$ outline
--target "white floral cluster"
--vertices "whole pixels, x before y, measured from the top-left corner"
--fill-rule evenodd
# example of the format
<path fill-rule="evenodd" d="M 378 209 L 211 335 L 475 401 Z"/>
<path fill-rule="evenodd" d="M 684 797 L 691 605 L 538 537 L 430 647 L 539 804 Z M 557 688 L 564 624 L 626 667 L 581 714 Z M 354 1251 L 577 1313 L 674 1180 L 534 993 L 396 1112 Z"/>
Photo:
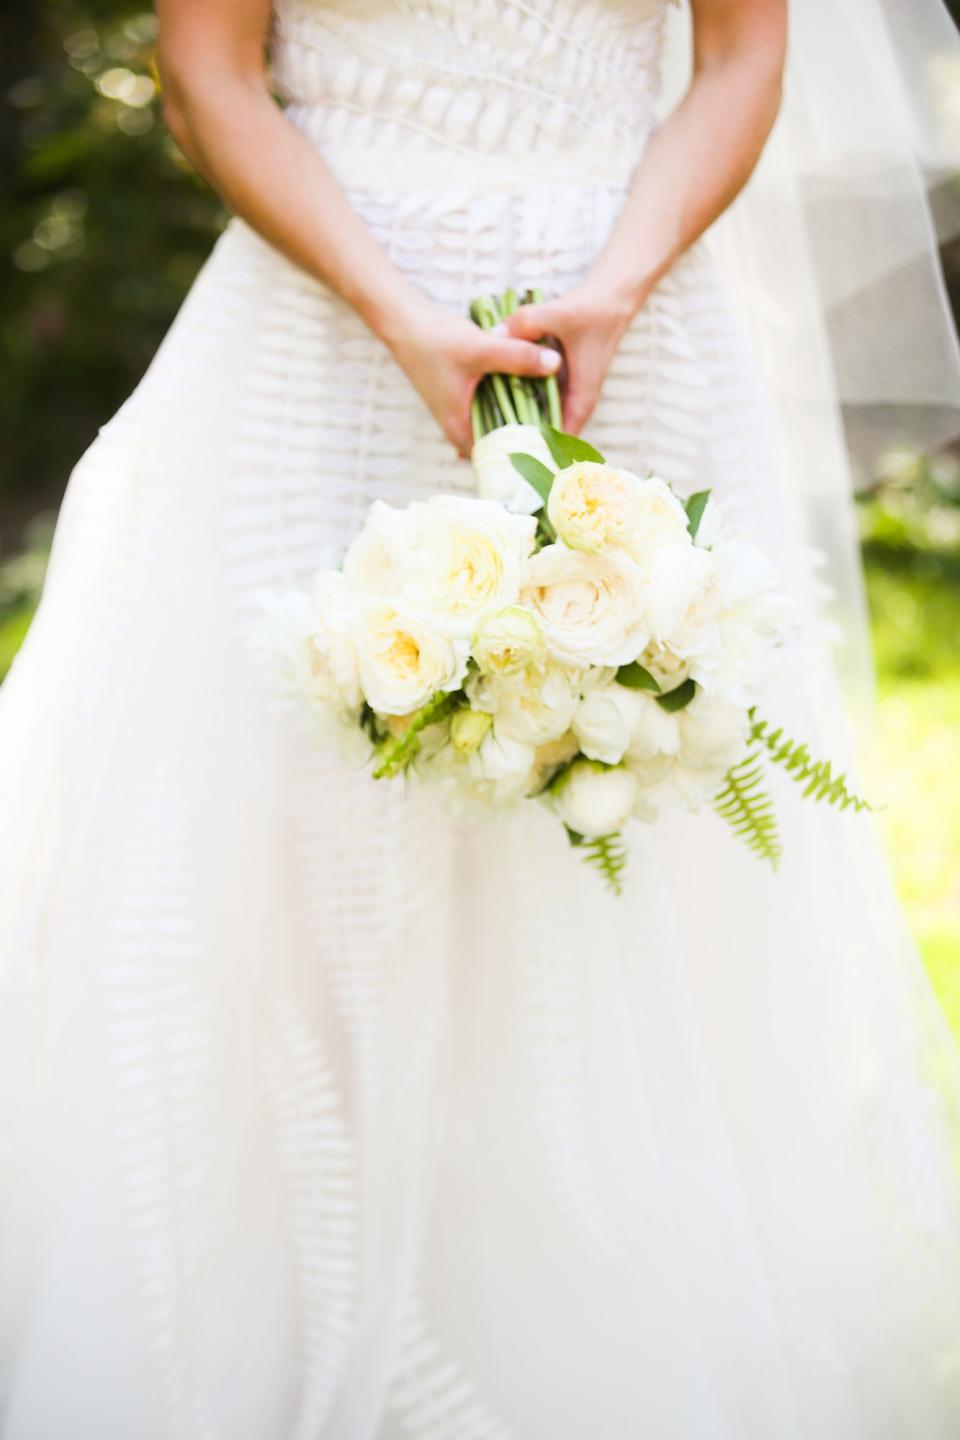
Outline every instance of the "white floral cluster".
<path fill-rule="evenodd" d="M 500 427 L 477 466 L 482 499 L 442 495 L 398 509 L 376 501 L 339 569 L 319 572 L 312 597 L 288 597 L 274 609 L 297 685 L 317 712 L 366 737 L 377 775 L 411 769 L 460 796 L 479 798 L 498 808 L 540 794 L 575 836 L 590 839 L 618 832 L 631 816 L 652 820 L 664 804 L 696 809 L 715 795 L 727 770 L 744 756 L 750 729 L 748 711 L 769 677 L 774 652 L 783 637 L 786 612 L 774 572 L 757 549 L 723 528 L 717 506 L 703 498 L 697 524 L 669 485 L 599 460 L 578 459 L 554 471 L 545 503 L 515 472 L 509 446 L 531 452 L 530 436 L 506 433 L 532 427 Z"/>

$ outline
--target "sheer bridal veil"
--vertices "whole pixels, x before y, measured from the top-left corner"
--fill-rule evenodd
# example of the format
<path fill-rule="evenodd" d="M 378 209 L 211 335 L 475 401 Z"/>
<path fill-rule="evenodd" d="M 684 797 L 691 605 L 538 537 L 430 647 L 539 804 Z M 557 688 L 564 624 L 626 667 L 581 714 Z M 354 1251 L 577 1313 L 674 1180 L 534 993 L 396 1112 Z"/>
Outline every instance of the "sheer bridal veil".
<path fill-rule="evenodd" d="M 748 186 L 709 235 L 746 324 L 774 404 L 784 479 L 806 515 L 809 538 L 821 555 L 828 615 L 838 635 L 840 669 L 856 721 L 868 722 L 872 667 L 851 492 L 868 480 L 882 451 L 895 443 L 935 450 L 960 435 L 960 355 L 937 249 L 960 232 L 960 36 L 939 0 L 795 0 L 790 6 L 790 44 L 781 111 L 766 150 Z M 686 9 L 671 7 L 664 65 L 664 109 L 676 102 L 689 70 L 690 26 Z"/>

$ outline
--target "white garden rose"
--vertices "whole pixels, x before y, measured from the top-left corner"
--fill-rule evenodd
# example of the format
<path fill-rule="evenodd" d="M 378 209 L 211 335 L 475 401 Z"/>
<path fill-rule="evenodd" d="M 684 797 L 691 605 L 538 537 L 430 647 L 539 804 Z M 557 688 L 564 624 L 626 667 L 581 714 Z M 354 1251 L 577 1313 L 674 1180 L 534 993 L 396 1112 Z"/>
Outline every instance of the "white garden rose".
<path fill-rule="evenodd" d="M 497 731 L 524 743 L 539 746 L 555 740 L 568 730 L 578 701 L 577 672 L 551 661 L 542 665 L 532 664 L 517 672 L 502 676 L 472 675 L 465 684 L 472 707 L 493 714 Z"/>
<path fill-rule="evenodd" d="M 617 684 L 611 684 L 604 688 L 590 690 L 579 702 L 571 724 L 571 729 L 579 741 L 582 752 L 587 758 L 612 765 L 619 763 L 626 752 L 630 741 L 632 727 L 634 693 Z"/>
<path fill-rule="evenodd" d="M 728 539 L 735 533 L 735 529 L 729 507 L 729 502 L 718 501 L 715 495 L 711 494 L 701 515 L 694 543 L 699 547 L 711 547 Z"/>
<path fill-rule="evenodd" d="M 676 656 L 685 658 L 706 652 L 714 641 L 715 627 L 720 605 L 721 578 L 713 553 L 684 540 L 661 547 L 650 558 L 646 567 L 649 580 L 648 625 L 652 639 L 672 651 Z"/>
<path fill-rule="evenodd" d="M 580 759 L 573 763 L 550 792 L 550 799 L 557 814 L 569 828 L 589 840 L 618 832 L 631 816 L 637 796 L 637 779 L 631 771 L 619 766 L 610 768 L 592 760 Z"/>
<path fill-rule="evenodd" d="M 536 615 L 528 608 L 516 604 L 492 612 L 481 621 L 471 645 L 472 655 L 483 672 L 496 675 L 504 675 L 516 672 L 542 660 L 545 655 L 545 643 L 542 625 Z"/>
<path fill-rule="evenodd" d="M 262 617 L 254 637 L 254 649 L 267 657 L 288 690 L 304 697 L 315 711 L 327 711 L 332 716 L 355 716 L 363 701 L 359 683 L 357 659 L 349 628 L 344 600 L 342 575 L 333 571 L 318 572 L 314 596 L 301 592 L 281 594 L 262 593 L 258 598 Z"/>
<path fill-rule="evenodd" d="M 692 656 L 690 674 L 709 691 L 745 708 L 755 702 L 768 682 L 775 663 L 775 653 L 791 627 L 790 605 L 779 589 L 777 572 L 757 548 L 742 540 L 730 540 L 710 552 L 717 568 L 718 585 L 710 643 Z"/>
<path fill-rule="evenodd" d="M 690 676 L 690 661 L 677 655 L 667 647 L 657 642 L 651 642 L 646 648 L 639 658 L 639 663 L 649 671 L 664 692 L 675 689 Z"/>
<path fill-rule="evenodd" d="M 623 545 L 632 540 L 638 527 L 637 499 L 642 481 L 630 472 L 602 462 L 578 461 L 556 472 L 547 506 L 548 517 L 559 538 L 571 548 L 596 553 L 611 544 Z"/>
<path fill-rule="evenodd" d="M 543 624 L 548 652 L 563 663 L 584 668 L 593 665 L 615 666 L 633 660 L 647 644 L 648 636 L 645 626 L 646 579 L 641 569 L 617 549 L 595 554 L 572 550 L 562 543 L 546 546 L 528 560 L 520 600 L 536 612 Z"/>
<path fill-rule="evenodd" d="M 651 694 L 638 691 L 632 691 L 631 729 L 625 757 L 631 762 L 648 760 L 661 755 L 672 756 L 680 750 L 679 718 L 677 713 L 671 713 L 664 709 Z"/>
<path fill-rule="evenodd" d="M 421 616 L 398 608 L 391 600 L 374 600 L 361 607 L 354 626 L 361 684 L 368 703 L 376 712 L 386 715 L 404 715 L 421 707 L 438 691 L 455 689 L 461 683 L 466 670 L 467 654 L 466 647 L 441 634 Z"/>
<path fill-rule="evenodd" d="M 649 693 L 613 684 L 604 689 L 589 692 L 580 702 L 571 727 L 580 740 L 582 752 L 588 758 L 615 765 L 625 758 L 629 761 L 646 759 L 659 754 L 673 755 L 680 748 L 678 717 L 664 710 Z"/>
<path fill-rule="evenodd" d="M 723 774 L 743 757 L 750 736 L 751 723 L 747 709 L 699 689 L 691 702 L 677 714 L 680 737 L 680 757 L 683 763 L 701 768 L 708 768 Z"/>
<path fill-rule="evenodd" d="M 401 511 L 380 500 L 375 500 L 370 506 L 362 528 L 345 553 L 343 561 L 343 574 L 351 597 L 357 601 L 375 596 L 398 596 L 403 583 L 405 557 L 409 551 L 412 537 L 412 519 L 416 506 Z"/>
<path fill-rule="evenodd" d="M 469 638 L 487 613 L 515 602 L 525 566 L 534 544 L 536 521 L 531 517 L 513 515 L 497 502 L 440 494 L 419 506 L 414 518 L 412 549 L 407 559 L 405 600 L 447 635 Z"/>
<path fill-rule="evenodd" d="M 480 797 L 494 804 L 504 804 L 524 797 L 531 786 L 536 758 L 536 753 L 533 747 L 501 733 L 495 727 L 487 733 L 480 746 L 466 756 L 466 770 L 470 777 L 472 787 Z"/>
<path fill-rule="evenodd" d="M 654 811 L 664 804 L 695 811 L 709 804 L 722 786 L 727 770 L 745 756 L 750 727 L 749 716 L 744 709 L 698 691 L 691 703 L 672 717 L 678 725 L 679 747 L 675 753 L 632 758 L 628 762 L 638 781 L 640 794 L 648 808 Z"/>
<path fill-rule="evenodd" d="M 648 566 L 659 549 L 664 546 L 689 541 L 689 531 L 686 512 L 682 503 L 665 482 L 657 476 L 638 480 L 634 503 L 635 509 L 635 527 L 630 537 L 624 542 L 631 555 L 644 567 Z"/>
<path fill-rule="evenodd" d="M 616 676 L 618 666 L 593 666 L 578 672 L 577 680 L 580 693 L 584 695 L 594 689 L 602 688 L 612 683 Z"/>
<path fill-rule="evenodd" d="M 633 811 L 633 817 L 646 821 L 656 820 L 663 806 L 675 806 L 681 802 L 672 783 L 672 776 L 676 769 L 676 757 L 664 754 L 657 754 L 644 759 L 630 760 L 626 762 L 637 781 L 637 791 Z"/>
<path fill-rule="evenodd" d="M 509 424 L 492 430 L 475 442 L 471 452 L 471 459 L 477 478 L 477 489 L 479 498 L 499 502 L 514 514 L 533 515 L 542 507 L 542 498 L 515 468 L 509 458 L 510 452 L 530 454 L 553 472 L 555 463 L 542 432 L 537 426 L 526 424 Z"/>
<path fill-rule="evenodd" d="M 343 575 L 334 571 L 321 571 L 315 576 L 304 678 L 308 697 L 316 703 L 329 704 L 350 712 L 358 711 L 363 701 L 359 678 L 358 659 L 351 631 L 349 604 Z"/>
<path fill-rule="evenodd" d="M 578 739 L 570 730 L 559 737 L 537 748 L 536 755 L 537 769 L 543 780 L 547 779 L 550 773 L 576 757 L 580 748 Z"/>

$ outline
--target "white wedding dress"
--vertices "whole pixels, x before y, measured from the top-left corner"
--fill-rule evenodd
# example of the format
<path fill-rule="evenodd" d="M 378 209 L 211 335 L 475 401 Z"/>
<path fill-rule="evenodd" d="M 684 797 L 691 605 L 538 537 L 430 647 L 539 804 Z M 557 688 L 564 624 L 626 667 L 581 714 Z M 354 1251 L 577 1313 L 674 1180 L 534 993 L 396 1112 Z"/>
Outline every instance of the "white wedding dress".
<path fill-rule="evenodd" d="M 259 590 L 299 584 L 343 550 L 375 497 L 397 503 L 474 484 L 390 354 L 343 301 L 231 220 L 142 381 L 71 474 L 40 612 L 0 697 L 0 1426 L 2 1440 L 908 1440 L 954 1440 L 960 1432 L 960 1064 L 879 860 L 871 820 L 803 803 L 794 784 L 773 776 L 786 854 L 778 875 L 758 864 L 711 813 L 635 827 L 625 896 L 607 896 L 542 807 L 475 827 L 312 746 L 301 718 L 278 702 L 248 645 Z M 281 0 L 273 58 L 291 117 L 321 149 L 391 259 L 438 302 L 461 314 L 475 293 L 531 283 L 558 294 L 583 277 L 610 229 L 652 122 L 665 0 Z M 848 758 L 847 733 L 798 513 L 780 482 L 762 389 L 716 262 L 702 241 L 677 263 L 627 330 L 585 435 L 619 463 L 656 468 L 684 491 L 711 486 L 783 565 L 806 617 L 765 710 L 820 753 Z"/>

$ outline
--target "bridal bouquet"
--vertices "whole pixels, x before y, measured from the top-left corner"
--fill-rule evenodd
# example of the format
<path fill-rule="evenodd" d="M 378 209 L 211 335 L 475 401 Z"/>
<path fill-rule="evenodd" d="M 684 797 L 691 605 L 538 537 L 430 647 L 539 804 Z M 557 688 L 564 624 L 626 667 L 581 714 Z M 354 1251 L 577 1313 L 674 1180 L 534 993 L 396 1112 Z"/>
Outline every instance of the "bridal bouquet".
<path fill-rule="evenodd" d="M 862 809 L 840 776 L 757 717 L 756 709 L 789 624 L 789 608 L 766 557 L 730 529 L 707 491 L 681 498 L 657 475 L 637 475 L 608 461 L 585 440 L 561 431 L 557 380 L 490 375 L 481 380 L 472 404 L 478 496 L 441 494 L 397 508 L 376 500 L 338 568 L 319 571 L 311 595 L 276 596 L 270 603 L 275 639 L 295 688 L 321 722 L 361 751 L 378 780 L 408 774 L 443 788 L 454 803 L 503 809 L 535 798 L 552 809 L 572 842 L 618 891 L 627 855 L 622 833 L 631 817 L 653 822 L 663 807 L 713 808 L 758 855 L 775 866 L 781 855 L 773 806 L 762 788 L 761 756 L 782 764 L 812 797 Z M 509 293 L 475 300 L 470 312 L 481 325 L 492 326 L 519 301 Z"/>

